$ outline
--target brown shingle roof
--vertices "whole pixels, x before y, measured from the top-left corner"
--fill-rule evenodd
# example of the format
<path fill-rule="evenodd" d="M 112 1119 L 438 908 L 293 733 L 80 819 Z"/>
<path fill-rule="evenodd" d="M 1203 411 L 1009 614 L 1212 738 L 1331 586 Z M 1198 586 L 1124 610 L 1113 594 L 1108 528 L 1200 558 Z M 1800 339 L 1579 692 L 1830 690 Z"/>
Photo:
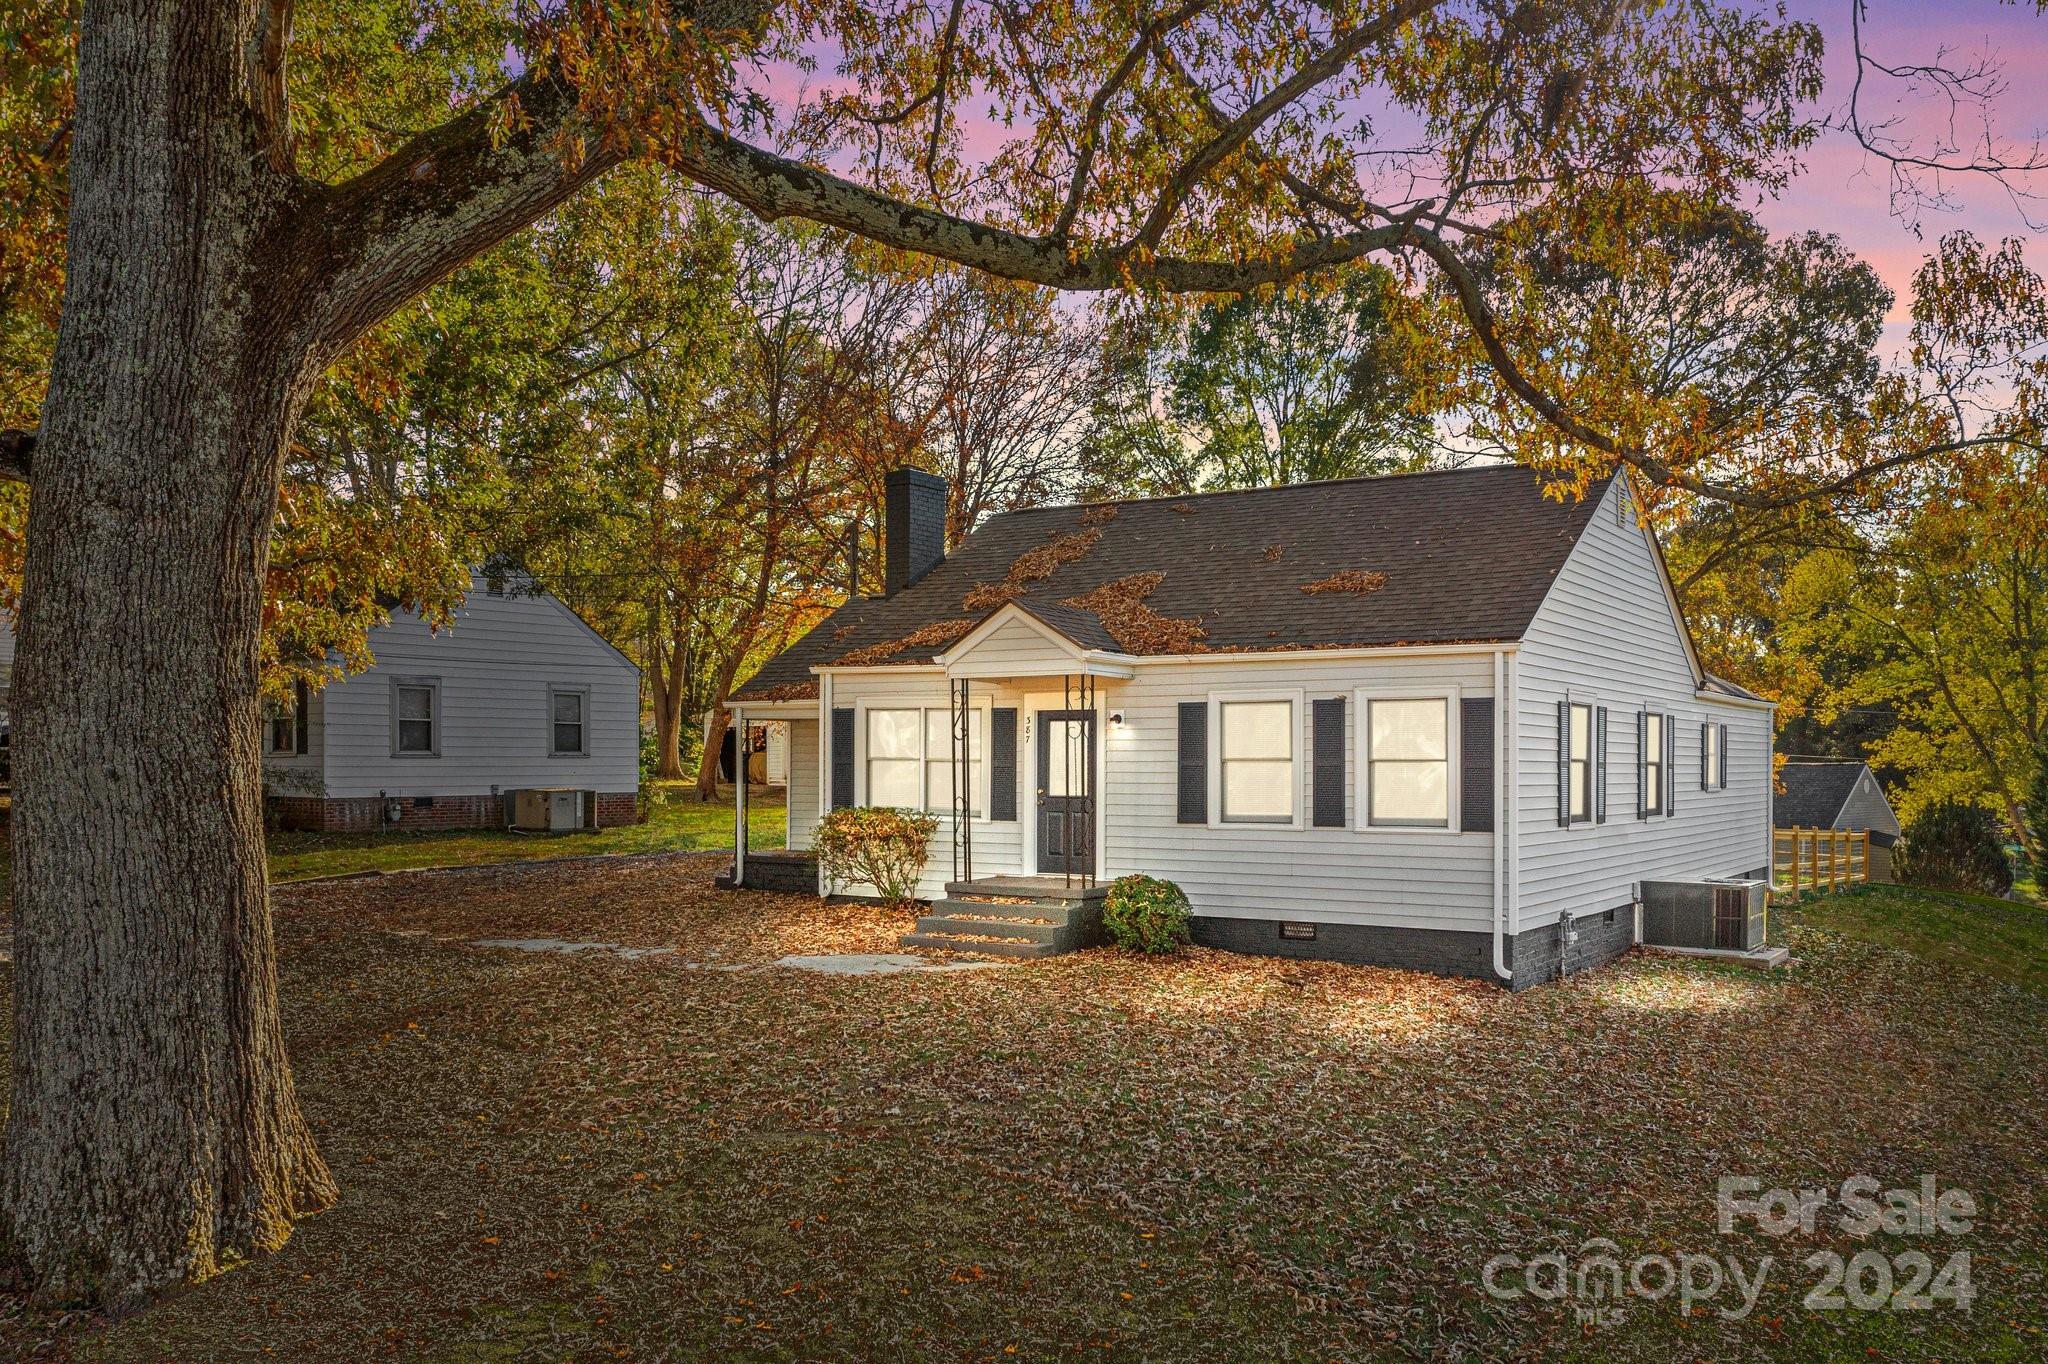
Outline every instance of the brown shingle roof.
<path fill-rule="evenodd" d="M 1241 651 L 1519 640 L 1600 499 L 1600 484 L 1580 500 L 1547 498 L 1538 475 L 1514 465 L 1474 468 L 1119 503 L 1116 516 L 1085 523 L 1101 535 L 1085 555 L 1028 584 L 1016 604 L 1086 648 L 1116 650 L 1114 638 L 1098 616 L 1069 602 L 1107 583 L 1148 572 L 1164 575 L 1144 604 L 1164 616 L 1199 619 L 1206 651 Z M 1086 505 L 1009 512 L 989 519 L 929 575 L 893 598 L 850 601 L 760 671 L 737 695 L 743 700 L 812 680 L 809 670 L 856 652 L 875 662 L 875 647 L 942 622 L 989 615 L 962 606 L 977 585 L 1004 582 L 1017 557 L 1083 527 Z M 1370 594 L 1302 589 L 1345 573 L 1385 575 Z M 892 663 L 928 662 L 940 649 L 915 646 L 882 659 Z"/>

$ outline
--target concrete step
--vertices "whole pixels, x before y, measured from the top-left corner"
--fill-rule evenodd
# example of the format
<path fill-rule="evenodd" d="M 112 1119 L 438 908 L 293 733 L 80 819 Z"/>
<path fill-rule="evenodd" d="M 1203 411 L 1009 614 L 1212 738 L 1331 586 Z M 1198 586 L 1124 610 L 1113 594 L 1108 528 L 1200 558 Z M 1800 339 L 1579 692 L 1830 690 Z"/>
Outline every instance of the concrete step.
<path fill-rule="evenodd" d="M 953 898 L 999 897 L 1028 899 L 1046 903 L 1067 903 L 1101 900 L 1106 894 L 1107 887 L 1102 885 L 1085 886 L 1077 882 L 1067 886 L 1059 876 L 1041 877 L 1006 876 L 985 878 L 967 882 L 948 882 L 945 887 L 946 895 Z"/>
<path fill-rule="evenodd" d="M 947 898 L 931 903 L 931 913 L 938 915 L 985 919 L 1045 920 L 1062 925 L 1069 922 L 1078 906 L 1067 902 L 1040 902 L 1014 903 L 953 898 Z"/>
<path fill-rule="evenodd" d="M 901 946 L 936 949 L 990 956 L 1033 959 L 1057 954 L 1061 949 L 1050 943 L 1010 939 L 985 941 L 941 933 L 916 932 L 902 936 Z"/>
<path fill-rule="evenodd" d="M 1062 939 L 1073 936 L 1065 924 L 1043 924 L 1024 922 L 1014 919 L 981 918 L 957 914 L 923 916 L 917 920 L 916 931 L 922 933 L 969 935 L 1047 943 L 1061 943 Z"/>

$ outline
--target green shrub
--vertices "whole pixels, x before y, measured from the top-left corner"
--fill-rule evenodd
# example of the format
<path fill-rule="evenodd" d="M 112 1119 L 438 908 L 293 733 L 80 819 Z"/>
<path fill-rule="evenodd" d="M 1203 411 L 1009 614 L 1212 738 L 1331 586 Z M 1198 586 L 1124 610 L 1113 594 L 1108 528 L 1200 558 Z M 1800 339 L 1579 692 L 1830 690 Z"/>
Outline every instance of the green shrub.
<path fill-rule="evenodd" d="M 833 884 L 869 884 L 890 904 L 900 904 L 910 899 L 928 858 L 930 839 L 939 824 L 935 815 L 882 807 L 844 807 L 830 811 L 818 825 L 812 846 L 827 877 Z"/>
<path fill-rule="evenodd" d="M 1121 948 L 1155 954 L 1171 953 L 1190 941 L 1191 908 L 1185 893 L 1173 882 L 1134 873 L 1112 881 L 1103 904 L 1103 924 L 1113 942 Z"/>
<path fill-rule="evenodd" d="M 1996 819 L 1988 809 L 1949 800 L 1928 807 L 1906 828 L 1894 858 L 1894 873 L 1902 883 L 1930 888 L 1998 896 L 2006 893 L 2013 885 L 2013 874 Z"/>

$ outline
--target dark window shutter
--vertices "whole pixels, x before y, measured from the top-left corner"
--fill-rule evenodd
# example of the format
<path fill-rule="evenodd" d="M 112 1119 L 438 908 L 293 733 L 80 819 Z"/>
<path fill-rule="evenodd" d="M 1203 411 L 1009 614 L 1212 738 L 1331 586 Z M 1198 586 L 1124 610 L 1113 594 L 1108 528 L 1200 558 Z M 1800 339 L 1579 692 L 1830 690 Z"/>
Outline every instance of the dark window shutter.
<path fill-rule="evenodd" d="M 1340 697 L 1312 700 L 1313 732 L 1312 780 L 1313 784 L 1313 826 L 1318 827 L 1340 827 L 1344 826 L 1346 758 L 1345 731 L 1345 700 Z"/>
<path fill-rule="evenodd" d="M 1671 717 L 1667 715 L 1663 726 L 1664 734 L 1664 772 L 1665 790 L 1664 815 L 1669 818 L 1675 814 L 1675 796 L 1677 785 L 1675 774 L 1675 757 L 1676 753 L 1675 730 Z"/>
<path fill-rule="evenodd" d="M 310 705 L 309 690 L 304 680 L 294 683 L 294 753 L 300 755 L 309 754 L 309 737 Z"/>
<path fill-rule="evenodd" d="M 1727 789 L 1729 756 L 1728 741 L 1728 726 L 1722 723 L 1719 727 L 1718 758 L 1719 762 L 1718 773 L 1718 789 Z"/>
<path fill-rule="evenodd" d="M 1495 700 L 1491 697 L 1467 697 L 1461 699 L 1460 732 L 1460 827 L 1467 832 L 1493 832 L 1495 828 Z"/>
<path fill-rule="evenodd" d="M 855 711 L 850 708 L 834 708 L 831 714 L 831 808 L 851 807 L 854 803 L 855 779 Z"/>
<path fill-rule="evenodd" d="M 1017 739 L 1018 711 L 1014 707 L 996 708 L 991 711 L 991 730 L 989 748 L 992 787 L 990 805 L 990 820 L 995 821 L 1013 821 L 1017 819 Z"/>
<path fill-rule="evenodd" d="M 1608 776 L 1608 711 L 1606 707 L 1597 707 L 1594 713 L 1594 728 L 1595 762 L 1593 776 L 1594 786 L 1595 822 L 1604 822 L 1607 818 Z"/>
<path fill-rule="evenodd" d="M 1647 726 L 1648 712 L 1639 710 L 1637 718 L 1637 796 L 1637 818 L 1643 819 L 1648 817 L 1647 784 L 1650 768 L 1647 747 Z"/>
<path fill-rule="evenodd" d="M 1571 817 L 1570 809 L 1571 783 L 1570 704 L 1568 700 L 1559 700 L 1557 708 L 1558 733 L 1557 738 L 1557 795 L 1558 799 L 1557 822 L 1561 827 L 1569 825 Z"/>
<path fill-rule="evenodd" d="M 1206 701 L 1180 703 L 1178 709 L 1178 787 L 1177 822 L 1185 824 L 1207 824 L 1208 744 L 1207 724 L 1208 706 Z"/>

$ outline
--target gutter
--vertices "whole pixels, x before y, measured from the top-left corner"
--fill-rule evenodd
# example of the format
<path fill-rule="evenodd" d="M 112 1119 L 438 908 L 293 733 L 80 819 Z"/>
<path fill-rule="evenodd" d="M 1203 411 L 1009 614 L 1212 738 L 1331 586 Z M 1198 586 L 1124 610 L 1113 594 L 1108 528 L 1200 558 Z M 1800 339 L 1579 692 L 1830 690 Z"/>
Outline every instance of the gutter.
<path fill-rule="evenodd" d="M 1493 969 L 1502 982 L 1512 987 L 1513 973 L 1506 959 L 1506 932 L 1513 912 L 1515 871 L 1514 842 L 1516 774 L 1515 711 L 1508 691 L 1513 669 L 1508 649 L 1496 648 L 1492 652 L 1496 717 L 1495 736 L 1496 752 L 1503 755 L 1494 789 L 1495 815 L 1493 898 Z"/>

